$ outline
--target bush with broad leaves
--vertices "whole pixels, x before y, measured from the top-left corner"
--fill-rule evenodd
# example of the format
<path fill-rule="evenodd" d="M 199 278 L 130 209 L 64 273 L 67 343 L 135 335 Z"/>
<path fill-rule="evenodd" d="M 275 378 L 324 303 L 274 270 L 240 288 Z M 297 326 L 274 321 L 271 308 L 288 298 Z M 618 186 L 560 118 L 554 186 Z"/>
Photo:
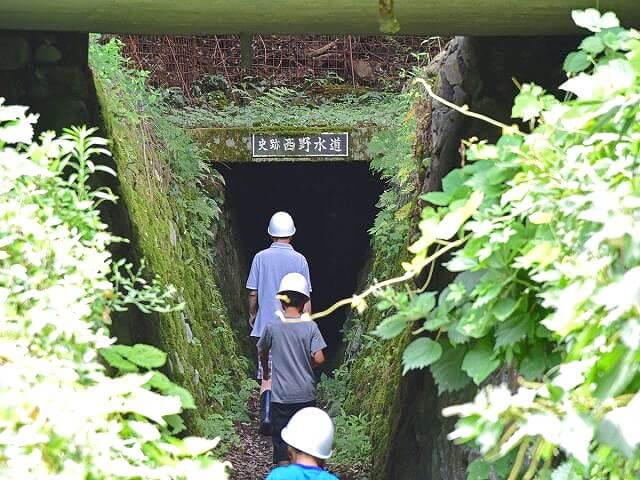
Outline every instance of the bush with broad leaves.
<path fill-rule="evenodd" d="M 640 199 L 640 32 L 622 28 L 614 14 L 589 10 L 573 12 L 574 22 L 592 32 L 564 62 L 569 79 L 559 87 L 568 93 L 562 102 L 535 85 L 523 85 L 513 107 L 513 116 L 529 124 L 529 134 L 514 126 L 502 125 L 503 135 L 495 145 L 482 141 L 467 142 L 467 164 L 451 172 L 443 181 L 443 191 L 427 193 L 424 198 L 431 205 L 422 212 L 421 237 L 409 248 L 415 257 L 404 265 L 406 273 L 400 280 L 416 276 L 446 252 L 455 251 L 446 268 L 459 273 L 455 281 L 440 293 L 391 288 L 395 279 L 380 283 L 386 289 L 371 287 L 381 298 L 378 308 L 393 311 L 373 332 L 383 338 L 394 338 L 409 326 L 422 335 L 407 346 L 403 358 L 404 370 L 429 367 L 440 391 L 458 390 L 471 383 L 483 386 L 493 373 L 506 367 L 519 371 L 519 385 L 488 385 L 481 389 L 472 403 L 446 408 L 443 414 L 460 416 L 450 440 L 476 443 L 484 457 L 470 464 L 469 478 L 578 479 L 635 479 L 640 471 Z"/>

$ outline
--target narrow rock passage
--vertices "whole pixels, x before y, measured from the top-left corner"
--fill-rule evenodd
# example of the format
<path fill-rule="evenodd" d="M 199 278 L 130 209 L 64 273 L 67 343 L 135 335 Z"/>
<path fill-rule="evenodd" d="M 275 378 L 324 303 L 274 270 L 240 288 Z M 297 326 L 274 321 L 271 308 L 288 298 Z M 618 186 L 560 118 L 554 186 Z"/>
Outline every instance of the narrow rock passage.
<path fill-rule="evenodd" d="M 272 466 L 272 449 L 271 438 L 260 435 L 258 430 L 260 421 L 260 414 L 259 403 L 257 395 L 253 395 L 249 400 L 247 407 L 248 407 L 250 419 L 250 423 L 241 423 L 236 426 L 236 431 L 240 439 L 239 444 L 233 447 L 227 454 L 225 459 L 230 461 L 233 466 L 233 471 L 231 477 L 234 480 L 257 480 L 264 479 Z"/>

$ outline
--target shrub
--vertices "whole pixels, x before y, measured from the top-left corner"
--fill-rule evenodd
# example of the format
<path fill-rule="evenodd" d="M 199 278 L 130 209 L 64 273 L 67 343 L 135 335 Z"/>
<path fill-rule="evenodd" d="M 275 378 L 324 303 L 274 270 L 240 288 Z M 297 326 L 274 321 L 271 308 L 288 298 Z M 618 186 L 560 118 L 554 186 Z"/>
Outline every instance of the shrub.
<path fill-rule="evenodd" d="M 637 420 L 640 416 L 640 208 L 640 32 L 621 28 L 615 15 L 591 10 L 572 12 L 576 23 L 592 32 L 564 62 L 569 79 L 559 87 L 568 93 L 562 102 L 531 83 L 522 87 L 513 107 L 513 116 L 526 122 L 528 132 L 484 118 L 504 131 L 496 145 L 481 141 L 467 142 L 467 163 L 443 179 L 443 191 L 429 193 L 423 198 L 432 205 L 423 210 L 420 228 L 422 236 L 409 248 L 415 257 L 404 265 L 405 275 L 370 288 L 367 293 L 413 278 L 447 252 L 456 251 L 446 268 L 459 273 L 455 281 L 439 294 L 414 289 L 384 289 L 382 305 L 398 310 L 378 325 L 375 333 L 384 338 L 394 338 L 410 327 L 421 336 L 408 345 L 403 354 L 404 371 L 429 366 L 440 391 L 458 390 L 471 382 L 483 387 L 501 367 L 519 372 L 519 385 L 485 385 L 472 403 L 448 408 L 443 414 L 461 416 L 449 438 L 459 443 L 474 442 L 485 457 L 470 466 L 471 478 L 488 478 L 490 467 L 499 478 L 616 479 L 636 477 L 640 467 L 640 437 L 637 433 Z M 362 305 L 362 298 L 354 297 L 354 306 Z M 425 84 L 428 93 L 442 102 Z M 471 116 L 466 108 L 454 107 Z"/>
<path fill-rule="evenodd" d="M 101 221 L 97 207 L 100 202 L 115 200 L 107 189 L 91 189 L 87 181 L 93 172 L 113 173 L 109 168 L 93 163 L 96 155 L 108 153 L 105 140 L 91 136 L 94 131 L 81 128 L 68 129 L 59 137 L 47 132 L 33 142 L 35 115 L 27 114 L 25 107 L 5 106 L 0 98 L 0 379 L 0 477 L 18 479 L 38 478 L 93 479 L 136 478 L 161 479 L 226 479 L 226 465 L 207 454 L 218 442 L 192 437 L 177 439 L 169 432 L 181 423 L 177 414 L 194 403 L 187 391 L 176 391 L 168 379 L 152 369 L 164 364 L 165 354 L 151 346 L 113 347 L 107 328 L 111 312 L 134 304 L 145 310 L 171 310 L 172 289 L 161 289 L 157 282 L 147 283 L 133 274 L 133 270 L 122 262 L 114 262 L 107 247 L 116 240 Z M 122 370 L 137 371 L 109 378 L 99 357 L 100 348 L 109 363 L 119 363 Z"/>

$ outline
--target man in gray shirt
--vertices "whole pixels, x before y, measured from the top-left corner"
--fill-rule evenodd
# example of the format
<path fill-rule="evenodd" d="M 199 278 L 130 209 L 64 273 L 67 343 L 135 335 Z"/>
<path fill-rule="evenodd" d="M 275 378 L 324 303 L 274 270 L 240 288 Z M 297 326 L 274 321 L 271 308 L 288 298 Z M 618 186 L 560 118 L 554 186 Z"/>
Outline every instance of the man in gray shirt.
<path fill-rule="evenodd" d="M 263 379 L 267 382 L 271 377 L 271 369 L 269 363 L 269 351 L 273 359 L 272 399 L 271 406 L 272 439 L 274 447 L 274 462 L 283 465 L 288 463 L 287 447 L 281 437 L 281 431 L 296 412 L 306 407 L 315 406 L 316 394 L 316 383 L 313 368 L 325 362 L 323 350 L 326 344 L 316 323 L 302 311 L 309 298 L 309 286 L 304 276 L 298 273 L 289 273 L 283 277 L 278 290 L 278 298 L 282 304 L 283 312 L 277 312 L 275 320 L 267 324 L 263 331 L 257 346 L 262 367 Z"/>

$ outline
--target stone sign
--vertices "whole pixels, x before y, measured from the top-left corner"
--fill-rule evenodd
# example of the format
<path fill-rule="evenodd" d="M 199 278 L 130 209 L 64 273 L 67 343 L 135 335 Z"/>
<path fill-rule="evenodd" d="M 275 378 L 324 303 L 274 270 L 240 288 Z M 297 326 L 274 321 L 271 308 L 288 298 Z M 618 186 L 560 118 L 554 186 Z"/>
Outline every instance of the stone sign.
<path fill-rule="evenodd" d="M 287 135 L 264 133 L 252 134 L 252 151 L 253 157 L 259 158 L 278 157 L 349 157 L 349 133 L 330 133 Z"/>

